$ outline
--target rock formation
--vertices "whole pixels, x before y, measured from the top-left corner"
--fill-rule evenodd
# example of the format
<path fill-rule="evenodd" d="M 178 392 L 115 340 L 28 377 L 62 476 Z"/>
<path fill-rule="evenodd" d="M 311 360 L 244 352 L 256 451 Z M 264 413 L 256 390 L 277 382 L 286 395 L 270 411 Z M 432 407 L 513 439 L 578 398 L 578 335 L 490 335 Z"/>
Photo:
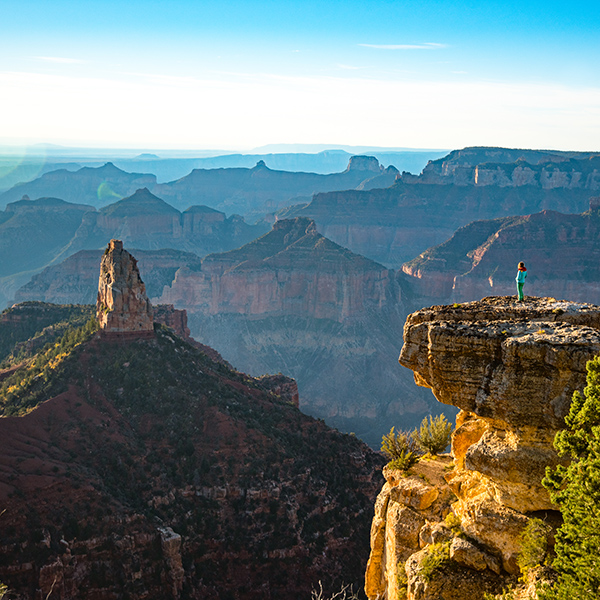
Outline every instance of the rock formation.
<path fill-rule="evenodd" d="M 192 336 L 222 353 L 228 362 L 251 374 L 284 372 L 298 381 L 303 410 L 345 431 L 352 431 L 377 447 L 383 433 L 389 431 L 390 421 L 416 424 L 428 411 L 433 399 L 429 394 L 414 390 L 409 371 L 398 369 L 394 357 L 400 348 L 393 332 L 400 329 L 406 315 L 400 286 L 395 273 L 332 242 L 317 232 L 313 221 L 303 218 L 277 221 L 270 233 L 236 250 L 206 257 L 200 267 L 184 268 L 177 272 L 171 285 L 166 287 L 158 301 L 187 309 Z"/>
<path fill-rule="evenodd" d="M 546 466 L 555 466 L 559 460 L 552 446 L 555 433 L 563 426 L 573 392 L 585 386 L 586 362 L 600 352 L 600 306 L 536 298 L 520 304 L 509 298 L 493 297 L 462 305 L 436 306 L 410 314 L 405 325 L 400 363 L 414 370 L 416 383 L 431 388 L 439 401 L 461 408 L 452 440 L 453 470 L 445 472 L 445 482 L 432 485 L 442 498 L 451 488 L 456 501 L 428 505 L 435 492 L 422 485 L 415 493 L 411 491 L 419 481 L 414 475 L 401 479 L 388 469 L 383 471 L 387 481 L 378 501 L 371 539 L 372 550 L 366 587 L 369 598 L 394 598 L 398 579 L 407 583 L 408 600 L 480 600 L 485 591 L 500 590 L 507 576 L 518 573 L 517 558 L 520 548 L 520 536 L 531 515 L 543 514 L 551 524 L 559 518 L 541 482 Z M 432 554 L 446 551 L 435 572 L 426 572 Z M 388 532 L 412 530 L 411 543 Z M 442 520 L 451 509 L 452 517 Z M 386 539 L 385 551 L 380 539 Z"/>
<path fill-rule="evenodd" d="M 477 220 L 501 218 L 511 215 L 525 215 L 544 210 L 554 210 L 566 213 L 579 213 L 585 210 L 589 202 L 590 190 L 582 187 L 549 189 L 538 186 L 505 187 L 496 185 L 482 186 L 463 186 L 449 181 L 428 183 L 420 180 L 410 184 L 403 177 L 390 187 L 383 189 L 337 191 L 315 194 L 309 204 L 291 207 L 279 214 L 282 219 L 300 216 L 314 219 L 319 232 L 333 241 L 353 251 L 392 268 L 397 268 L 429 248 L 445 242 L 457 229 Z"/>
<path fill-rule="evenodd" d="M 55 264 L 82 250 L 93 250 L 105 247 L 110 239 L 120 239 L 129 247 L 146 250 L 170 249 L 182 251 L 191 251 L 199 255 L 230 250 L 254 239 L 268 230 L 268 224 L 249 225 L 239 216 L 226 217 L 224 213 L 202 206 L 193 206 L 181 213 L 145 189 L 140 189 L 130 196 L 96 211 L 93 206 L 66 202 L 57 198 L 22 199 L 8 205 L 5 211 L 0 213 L 0 307 L 15 300 L 15 291 L 29 280 L 31 276 L 45 267 Z M 56 300 L 61 301 L 62 290 L 56 289 Z"/>
<path fill-rule="evenodd" d="M 130 253 L 124 250 L 122 241 L 112 239 L 109 244 L 102 258 L 99 277 L 97 303 L 97 316 L 102 332 L 106 334 L 153 334 L 154 313 L 150 302 L 146 294 L 145 286 L 141 279 L 137 266 L 137 262 Z"/>
<path fill-rule="evenodd" d="M 445 157 L 430 162 L 419 177 L 410 175 L 401 177 L 406 183 L 451 184 L 466 186 L 488 186 L 511 187 L 530 186 L 545 189 L 564 188 L 568 189 L 583 188 L 590 190 L 600 189 L 600 157 L 597 153 L 532 150 L 477 147 L 468 147 L 461 150 L 452 151 Z"/>
<path fill-rule="evenodd" d="M 396 285 L 394 273 L 371 261 L 331 242 L 317 232 L 314 222 L 305 218 L 277 221 L 270 233 L 247 245 L 227 253 L 210 255 L 203 260 L 201 269 L 180 269 L 171 286 L 164 289 L 161 302 L 172 303 L 209 314 L 234 313 L 238 314 L 280 316 L 285 315 L 299 315 L 341 322 L 363 312 L 369 307 L 380 308 L 390 302 L 399 301 L 400 290 Z"/>
<path fill-rule="evenodd" d="M 341 173 L 323 174 L 279 171 L 268 168 L 262 159 L 252 168 L 206 169 L 195 169 L 187 176 L 172 182 L 157 185 L 153 191 L 178 208 L 183 209 L 193 204 L 204 204 L 229 213 L 239 213 L 247 217 L 263 215 L 293 204 L 292 199 L 301 198 L 308 200 L 312 194 L 316 192 L 356 188 L 370 179 L 385 176 L 379 183 L 390 185 L 394 181 L 397 171 L 394 167 L 384 169 L 374 157 L 360 156 L 350 158 L 347 169 Z"/>
<path fill-rule="evenodd" d="M 209 347 L 218 349 L 229 363 L 255 375 L 282 372 L 295 377 L 302 391 L 302 409 L 345 431 L 353 431 L 378 448 L 382 434 L 390 430 L 390 421 L 401 427 L 416 425 L 436 402 L 428 391 L 415 389 L 410 371 L 398 368 L 395 358 L 401 344 L 394 332 L 401 330 L 407 311 L 404 301 L 402 283 L 393 271 L 337 245 L 320 235 L 311 220 L 279 220 L 270 233 L 234 251 L 211 255 L 202 260 L 194 254 L 173 250 L 133 250 L 152 305 L 169 304 L 186 311 L 192 336 Z M 18 301 L 32 300 L 59 303 L 93 303 L 97 294 L 97 268 L 102 251 L 79 251 L 61 263 L 48 267 L 17 292 Z"/>
<path fill-rule="evenodd" d="M 64 304 L 96 304 L 98 281 L 98 265 L 102 259 L 103 250 L 81 250 L 57 264 L 48 267 L 38 274 L 33 276 L 30 281 L 15 292 L 14 298 L 15 302 L 36 301 Z M 164 287 L 171 284 L 178 269 L 186 267 L 192 269 L 200 267 L 201 258 L 192 253 L 169 249 L 153 250 L 141 250 L 136 248 L 131 250 L 138 261 L 138 267 L 148 295 L 153 303 L 162 293 Z"/>

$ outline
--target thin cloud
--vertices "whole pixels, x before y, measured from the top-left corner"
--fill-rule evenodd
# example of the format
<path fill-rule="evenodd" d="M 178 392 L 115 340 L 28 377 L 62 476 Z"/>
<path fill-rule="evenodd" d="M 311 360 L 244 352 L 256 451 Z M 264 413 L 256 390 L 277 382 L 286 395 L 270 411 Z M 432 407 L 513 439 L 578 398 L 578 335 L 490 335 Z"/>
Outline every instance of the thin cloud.
<path fill-rule="evenodd" d="M 385 50 L 432 50 L 446 48 L 447 44 L 435 43 L 409 44 L 366 44 L 362 43 L 357 45 L 369 48 Z"/>
<path fill-rule="evenodd" d="M 361 70 L 366 68 L 368 67 L 360 66 L 356 66 L 339 63 L 336 65 L 339 69 L 348 70 Z"/>
<path fill-rule="evenodd" d="M 36 59 L 41 60 L 48 62 L 58 63 L 63 64 L 82 64 L 86 62 L 80 59 L 61 57 L 57 57 L 37 56 Z"/>

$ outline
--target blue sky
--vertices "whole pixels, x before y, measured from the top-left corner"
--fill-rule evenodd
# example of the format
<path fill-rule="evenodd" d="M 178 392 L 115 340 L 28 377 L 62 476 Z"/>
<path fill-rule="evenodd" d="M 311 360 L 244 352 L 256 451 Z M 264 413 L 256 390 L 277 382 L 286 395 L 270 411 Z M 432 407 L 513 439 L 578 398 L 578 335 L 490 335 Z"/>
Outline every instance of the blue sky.
<path fill-rule="evenodd" d="M 45 142 L 90 146 L 247 149 L 269 143 L 328 143 L 405 147 L 450 148 L 477 145 L 600 150 L 600 6 L 595 2 L 487 1 L 295 1 L 95 2 L 4 0 L 0 4 L 0 145 Z"/>

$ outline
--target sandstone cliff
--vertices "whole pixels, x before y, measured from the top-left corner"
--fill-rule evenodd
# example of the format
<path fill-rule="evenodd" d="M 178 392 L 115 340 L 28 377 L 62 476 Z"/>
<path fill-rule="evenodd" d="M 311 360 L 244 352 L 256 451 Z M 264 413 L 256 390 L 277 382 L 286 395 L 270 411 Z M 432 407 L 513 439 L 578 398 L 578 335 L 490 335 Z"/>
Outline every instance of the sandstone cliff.
<path fill-rule="evenodd" d="M 304 218 L 277 221 L 270 233 L 238 249 L 224 254 L 210 255 L 203 260 L 201 269 L 182 269 L 177 273 L 172 285 L 164 289 L 161 301 L 182 305 L 207 314 L 230 313 L 267 316 L 300 315 L 333 320 L 340 322 L 363 312 L 368 308 L 381 308 L 387 303 L 399 301 L 400 291 L 396 284 L 394 273 L 371 261 L 355 254 L 325 238 L 317 232 L 314 222 Z"/>
<path fill-rule="evenodd" d="M 320 233 L 337 243 L 353 251 L 392 268 L 397 268 L 429 248 L 445 242 L 457 229 L 477 220 L 501 218 L 511 215 L 525 215 L 544 210 L 552 210 L 568 213 L 579 213 L 587 209 L 591 192 L 585 188 L 564 188 L 548 189 L 532 186 L 503 187 L 498 185 L 480 186 L 463 186 L 451 183 L 426 183 L 419 180 L 412 184 L 401 179 L 387 189 L 339 191 L 315 194 L 309 204 L 293 207 L 281 213 L 280 218 L 303 216 L 314 220 Z"/>
<path fill-rule="evenodd" d="M 403 266 L 403 272 L 409 276 L 407 280 L 418 301 L 423 304 L 439 302 L 460 302 L 474 300 L 490 294 L 515 294 L 515 270 L 519 261 L 525 261 L 529 271 L 525 288 L 526 294 L 534 296 L 551 296 L 576 301 L 588 301 L 600 303 L 600 276 L 598 256 L 599 252 L 600 219 L 599 198 L 592 198 L 589 210 L 582 214 L 562 214 L 551 210 L 521 217 L 510 217 L 489 221 L 478 221 L 460 229 L 446 242 L 423 253 Z"/>
<path fill-rule="evenodd" d="M 545 189 L 562 188 L 583 188 L 596 191 L 600 186 L 600 157 L 598 153 L 476 147 L 468 147 L 461 150 L 455 150 L 445 157 L 429 162 L 420 176 L 416 177 L 409 174 L 403 178 L 407 183 L 418 182 L 433 184 L 445 184 L 510 187 L 531 186 Z"/>
<path fill-rule="evenodd" d="M 494 297 L 458 306 L 436 306 L 413 313 L 406 321 L 400 362 L 414 371 L 416 383 L 431 388 L 439 401 L 461 409 L 452 439 L 453 468 L 443 474 L 447 484 L 432 481 L 428 489 L 413 475 L 403 479 L 388 470 L 384 472 L 387 482 L 377 502 L 371 540 L 372 550 L 366 585 L 369 598 L 394 598 L 400 580 L 407 589 L 407 600 L 480 600 L 486 591 L 499 592 L 509 576 L 518 572 L 517 557 L 520 550 L 520 536 L 530 517 L 542 515 L 552 525 L 560 518 L 541 483 L 545 467 L 557 464 L 558 458 L 552 446 L 554 435 L 563 425 L 573 391 L 585 387 L 586 362 L 600 352 L 600 306 L 536 298 L 520 304 L 509 298 Z M 436 569 L 431 570 L 431 555 L 445 552 Z M 434 503 L 446 495 L 441 505 Z M 453 515 L 443 520 L 449 510 Z"/>

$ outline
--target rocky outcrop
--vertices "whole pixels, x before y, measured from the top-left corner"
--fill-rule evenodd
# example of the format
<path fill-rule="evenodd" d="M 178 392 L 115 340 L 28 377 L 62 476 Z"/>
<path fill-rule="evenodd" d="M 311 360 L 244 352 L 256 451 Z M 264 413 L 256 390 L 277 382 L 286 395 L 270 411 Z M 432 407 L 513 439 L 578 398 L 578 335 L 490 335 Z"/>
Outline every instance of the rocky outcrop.
<path fill-rule="evenodd" d="M 141 279 L 137 266 L 137 262 L 130 253 L 124 250 L 122 240 L 111 240 L 102 258 L 98 285 L 97 308 L 96 314 L 102 332 L 106 334 L 121 334 L 126 333 L 143 334 L 153 334 L 154 313 L 150 302 L 146 294 L 145 286 Z"/>
<path fill-rule="evenodd" d="M 97 270 L 104 250 L 81 250 L 58 264 L 50 266 L 31 278 L 29 282 L 17 290 L 14 297 L 15 302 L 36 301 L 63 304 L 95 304 L 97 296 L 98 274 Z M 161 295 L 164 287 L 170 285 L 178 269 L 185 267 L 192 269 L 200 267 L 201 258 L 192 253 L 169 249 L 155 250 L 141 250 L 136 248 L 131 250 L 138 261 L 138 267 L 148 295 L 152 302 Z"/>
<path fill-rule="evenodd" d="M 380 597 L 395 598 L 390 582 L 399 574 L 408 584 L 408 599 L 446 599 L 479 600 L 487 590 L 500 588 L 504 577 L 518 573 L 517 558 L 521 545 L 520 536 L 532 513 L 539 515 L 542 510 L 551 523 L 556 510 L 541 482 L 547 466 L 557 466 L 559 459 L 552 444 L 556 432 L 563 427 L 573 392 L 585 386 L 586 362 L 600 352 L 600 306 L 557 301 L 550 298 L 538 298 L 519 303 L 510 298 L 492 296 L 481 301 L 451 306 L 436 306 L 409 314 L 404 329 L 404 344 L 400 357 L 400 363 L 413 370 L 417 384 L 431 388 L 438 401 L 461 408 L 452 438 L 453 469 L 443 475 L 456 498 L 445 510 L 452 510 L 455 532 L 445 541 L 446 547 L 433 547 L 436 542 L 430 532 L 441 525 L 430 524 L 420 529 L 421 549 L 402 561 L 396 571 L 390 551 L 375 573 L 367 574 L 367 591 L 370 599 L 378 598 L 370 582 L 383 580 L 388 583 L 379 590 Z M 457 569 L 462 570 L 472 584 L 470 591 L 448 591 L 460 585 L 454 574 Z M 396 528 L 403 526 L 403 519 L 389 515 L 377 527 Z M 431 561 L 426 555 L 446 552 L 439 562 L 435 577 L 428 571 Z M 377 554 L 377 538 L 372 536 L 372 557 Z M 456 539 L 457 534 L 467 538 L 464 542 Z M 436 486 L 440 492 L 446 488 L 443 484 Z"/>
<path fill-rule="evenodd" d="M 407 283 L 422 304 L 471 301 L 491 294 L 503 295 L 516 293 L 515 276 L 518 262 L 524 260 L 529 270 L 524 292 L 533 296 L 550 296 L 576 301 L 600 302 L 600 270 L 597 258 L 597 241 L 600 234 L 600 212 L 597 198 L 591 198 L 590 209 L 582 214 L 567 214 L 551 211 L 546 211 L 522 217 L 510 217 L 489 221 L 478 221 L 460 229 L 446 242 L 425 252 L 402 266 L 403 273 L 408 275 Z"/>
<path fill-rule="evenodd" d="M 159 323 L 168 327 L 183 339 L 190 340 L 190 330 L 187 325 L 187 314 L 185 310 L 181 310 L 175 309 L 173 305 L 169 305 L 162 304 L 153 307 L 153 319 L 155 323 Z"/>

